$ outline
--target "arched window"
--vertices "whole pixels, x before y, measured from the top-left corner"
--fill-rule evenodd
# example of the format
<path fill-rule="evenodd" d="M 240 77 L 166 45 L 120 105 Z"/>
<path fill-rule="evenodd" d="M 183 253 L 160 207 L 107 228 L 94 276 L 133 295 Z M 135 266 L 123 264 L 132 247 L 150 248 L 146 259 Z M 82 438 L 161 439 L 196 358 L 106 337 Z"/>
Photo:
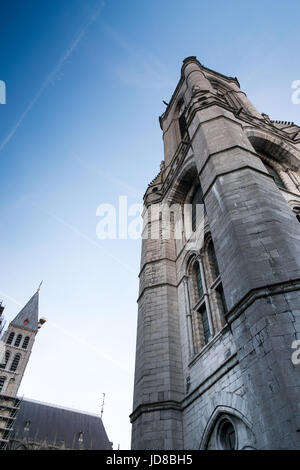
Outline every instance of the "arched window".
<path fill-rule="evenodd" d="M 208 239 L 207 243 L 207 247 L 205 253 L 205 257 L 207 269 L 207 286 L 210 292 L 210 301 L 214 319 L 214 326 L 216 331 L 220 330 L 225 324 L 225 319 L 224 314 L 228 311 L 227 306 L 220 274 L 220 270 L 218 260 L 215 251 L 214 244 L 212 239 Z"/>
<path fill-rule="evenodd" d="M 219 426 L 218 433 L 220 448 L 224 450 L 235 450 L 236 448 L 236 433 L 233 425 L 231 421 L 227 420 L 222 420 Z"/>
<path fill-rule="evenodd" d="M 19 347 L 20 344 L 22 339 L 22 335 L 20 334 L 18 334 L 15 341 L 14 345 L 15 347 Z"/>
<path fill-rule="evenodd" d="M 83 443 L 83 442 L 84 438 L 83 440 L 84 434 L 83 432 L 79 432 L 78 435 L 78 441 L 79 443 Z"/>
<path fill-rule="evenodd" d="M 197 353 L 222 329 L 226 322 L 225 314 L 228 310 L 224 293 L 220 271 L 212 240 L 210 234 L 206 234 L 204 245 L 199 254 L 195 254 L 188 263 L 189 288 L 188 295 L 191 312 L 190 321 L 190 336 L 193 342 L 193 348 L 189 348 L 191 353 Z"/>
<path fill-rule="evenodd" d="M 203 295 L 204 291 L 203 286 L 200 269 L 199 264 L 196 260 L 194 267 L 195 278 L 197 289 L 198 298 L 201 299 Z"/>
<path fill-rule="evenodd" d="M 13 338 L 14 340 L 15 333 L 13 332 L 11 332 L 8 337 L 7 342 L 7 344 L 12 344 Z"/>
<path fill-rule="evenodd" d="M 5 359 L 4 364 L 3 362 L 0 366 L 1 369 L 5 369 L 7 365 L 10 355 L 10 353 L 11 352 L 7 351 L 5 353 Z"/>
<path fill-rule="evenodd" d="M 194 351 L 197 352 L 204 346 L 207 344 L 212 334 L 210 327 L 207 307 L 208 309 L 207 299 L 205 295 L 205 279 L 202 278 L 200 263 L 202 264 L 202 261 L 195 258 L 193 263 L 192 270 L 192 278 L 193 294 L 193 312 L 192 317 L 194 336 Z"/>
<path fill-rule="evenodd" d="M 6 377 L 0 377 L 0 393 L 1 393 L 4 387 L 5 381 L 6 381 Z"/>
<path fill-rule="evenodd" d="M 264 160 L 263 159 L 263 163 L 269 174 L 273 177 L 274 181 L 278 188 L 283 189 L 285 189 L 285 187 L 279 175 L 275 169 L 269 164 Z"/>
<path fill-rule="evenodd" d="M 202 346 L 203 346 L 207 344 L 211 335 L 210 332 L 208 317 L 205 303 L 203 303 L 199 309 L 198 311 L 198 315 L 200 316 L 202 335 L 202 342 L 201 340 Z"/>
<path fill-rule="evenodd" d="M 14 358 L 11 365 L 10 370 L 11 371 L 15 372 L 16 371 L 20 361 L 21 357 L 21 355 L 20 354 L 16 354 L 14 357 Z"/>
<path fill-rule="evenodd" d="M 30 339 L 29 336 L 26 336 L 24 339 L 22 346 L 23 349 L 27 349 L 29 342 Z"/>

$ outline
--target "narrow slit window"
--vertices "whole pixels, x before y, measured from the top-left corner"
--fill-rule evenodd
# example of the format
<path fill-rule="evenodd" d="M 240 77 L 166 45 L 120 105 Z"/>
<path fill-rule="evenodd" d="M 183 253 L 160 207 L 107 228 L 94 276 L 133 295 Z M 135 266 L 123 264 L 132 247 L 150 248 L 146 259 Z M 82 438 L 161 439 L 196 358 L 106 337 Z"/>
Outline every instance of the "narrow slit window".
<path fill-rule="evenodd" d="M 204 344 L 207 344 L 209 340 L 210 336 L 210 332 L 209 325 L 208 317 L 205 304 L 200 308 L 199 313 L 200 314 L 202 323 L 203 331 Z"/>
<path fill-rule="evenodd" d="M 198 293 L 199 299 L 203 296 L 204 292 L 202 280 L 201 275 L 200 266 L 199 268 L 199 264 L 196 260 L 195 270 L 195 274 L 197 287 L 197 291 Z"/>
<path fill-rule="evenodd" d="M 179 120 L 179 125 L 181 137 L 182 141 L 183 140 L 186 134 L 187 130 L 187 126 L 185 117 L 184 112 L 180 115 Z"/>

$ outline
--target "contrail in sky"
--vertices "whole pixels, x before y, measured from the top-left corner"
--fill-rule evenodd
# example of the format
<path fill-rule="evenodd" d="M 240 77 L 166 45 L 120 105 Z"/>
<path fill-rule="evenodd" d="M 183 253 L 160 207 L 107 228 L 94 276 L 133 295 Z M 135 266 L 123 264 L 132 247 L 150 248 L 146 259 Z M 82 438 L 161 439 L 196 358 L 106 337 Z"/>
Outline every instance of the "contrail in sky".
<path fill-rule="evenodd" d="M 87 341 L 82 337 L 80 337 L 74 334 L 68 329 L 66 329 L 61 325 L 51 321 L 47 320 L 48 324 L 62 333 L 71 339 L 75 342 L 83 346 L 88 348 L 99 355 L 106 360 L 110 361 L 114 365 L 118 367 L 121 371 L 126 373 L 126 374 L 130 373 L 129 369 L 122 363 L 103 351 L 99 347 L 92 344 Z M 0 290 L 0 294 L 20 307 L 24 306 L 19 302 L 19 301 Z"/>
<path fill-rule="evenodd" d="M 116 256 L 111 253 L 103 246 L 93 239 L 91 238 L 76 227 L 49 211 L 34 203 L 33 205 L 46 214 L 54 219 L 61 224 L 68 228 L 75 233 L 92 245 L 93 245 L 99 248 L 103 251 L 105 255 L 109 257 L 122 266 L 122 267 L 136 276 L 138 276 L 138 272 L 130 266 L 124 262 Z"/>
<path fill-rule="evenodd" d="M 14 135 L 28 114 L 39 99 L 47 87 L 52 81 L 58 73 L 66 61 L 70 56 L 76 48 L 85 35 L 92 24 L 96 19 L 104 6 L 104 2 L 101 2 L 101 4 L 82 28 L 78 34 L 69 47 L 45 80 L 19 119 L 15 125 L 11 130 L 7 136 L 0 145 L 0 153 L 11 139 Z"/>

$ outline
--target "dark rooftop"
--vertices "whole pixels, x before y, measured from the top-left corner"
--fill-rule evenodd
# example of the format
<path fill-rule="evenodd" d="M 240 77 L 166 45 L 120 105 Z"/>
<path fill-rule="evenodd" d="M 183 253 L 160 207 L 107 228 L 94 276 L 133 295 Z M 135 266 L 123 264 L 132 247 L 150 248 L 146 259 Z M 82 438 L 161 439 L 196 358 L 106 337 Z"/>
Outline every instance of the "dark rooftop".
<path fill-rule="evenodd" d="M 49 444 L 60 446 L 64 444 L 66 448 L 77 449 L 82 448 L 96 450 L 112 450 L 112 445 L 109 441 L 100 416 L 84 412 L 61 407 L 56 405 L 49 404 L 27 399 L 23 399 L 20 404 L 20 408 L 16 418 L 14 433 L 15 439 L 20 440 L 26 439 Z"/>

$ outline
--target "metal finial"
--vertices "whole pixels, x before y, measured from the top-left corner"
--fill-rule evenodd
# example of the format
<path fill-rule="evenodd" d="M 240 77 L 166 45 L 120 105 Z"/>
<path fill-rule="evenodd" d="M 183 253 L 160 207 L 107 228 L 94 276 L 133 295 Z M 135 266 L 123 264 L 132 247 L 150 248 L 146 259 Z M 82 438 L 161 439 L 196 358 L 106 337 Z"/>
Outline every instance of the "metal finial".
<path fill-rule="evenodd" d="M 104 408 L 105 397 L 105 393 L 103 393 L 102 403 L 101 412 L 101 416 L 100 414 L 101 418 L 102 419 Z"/>

